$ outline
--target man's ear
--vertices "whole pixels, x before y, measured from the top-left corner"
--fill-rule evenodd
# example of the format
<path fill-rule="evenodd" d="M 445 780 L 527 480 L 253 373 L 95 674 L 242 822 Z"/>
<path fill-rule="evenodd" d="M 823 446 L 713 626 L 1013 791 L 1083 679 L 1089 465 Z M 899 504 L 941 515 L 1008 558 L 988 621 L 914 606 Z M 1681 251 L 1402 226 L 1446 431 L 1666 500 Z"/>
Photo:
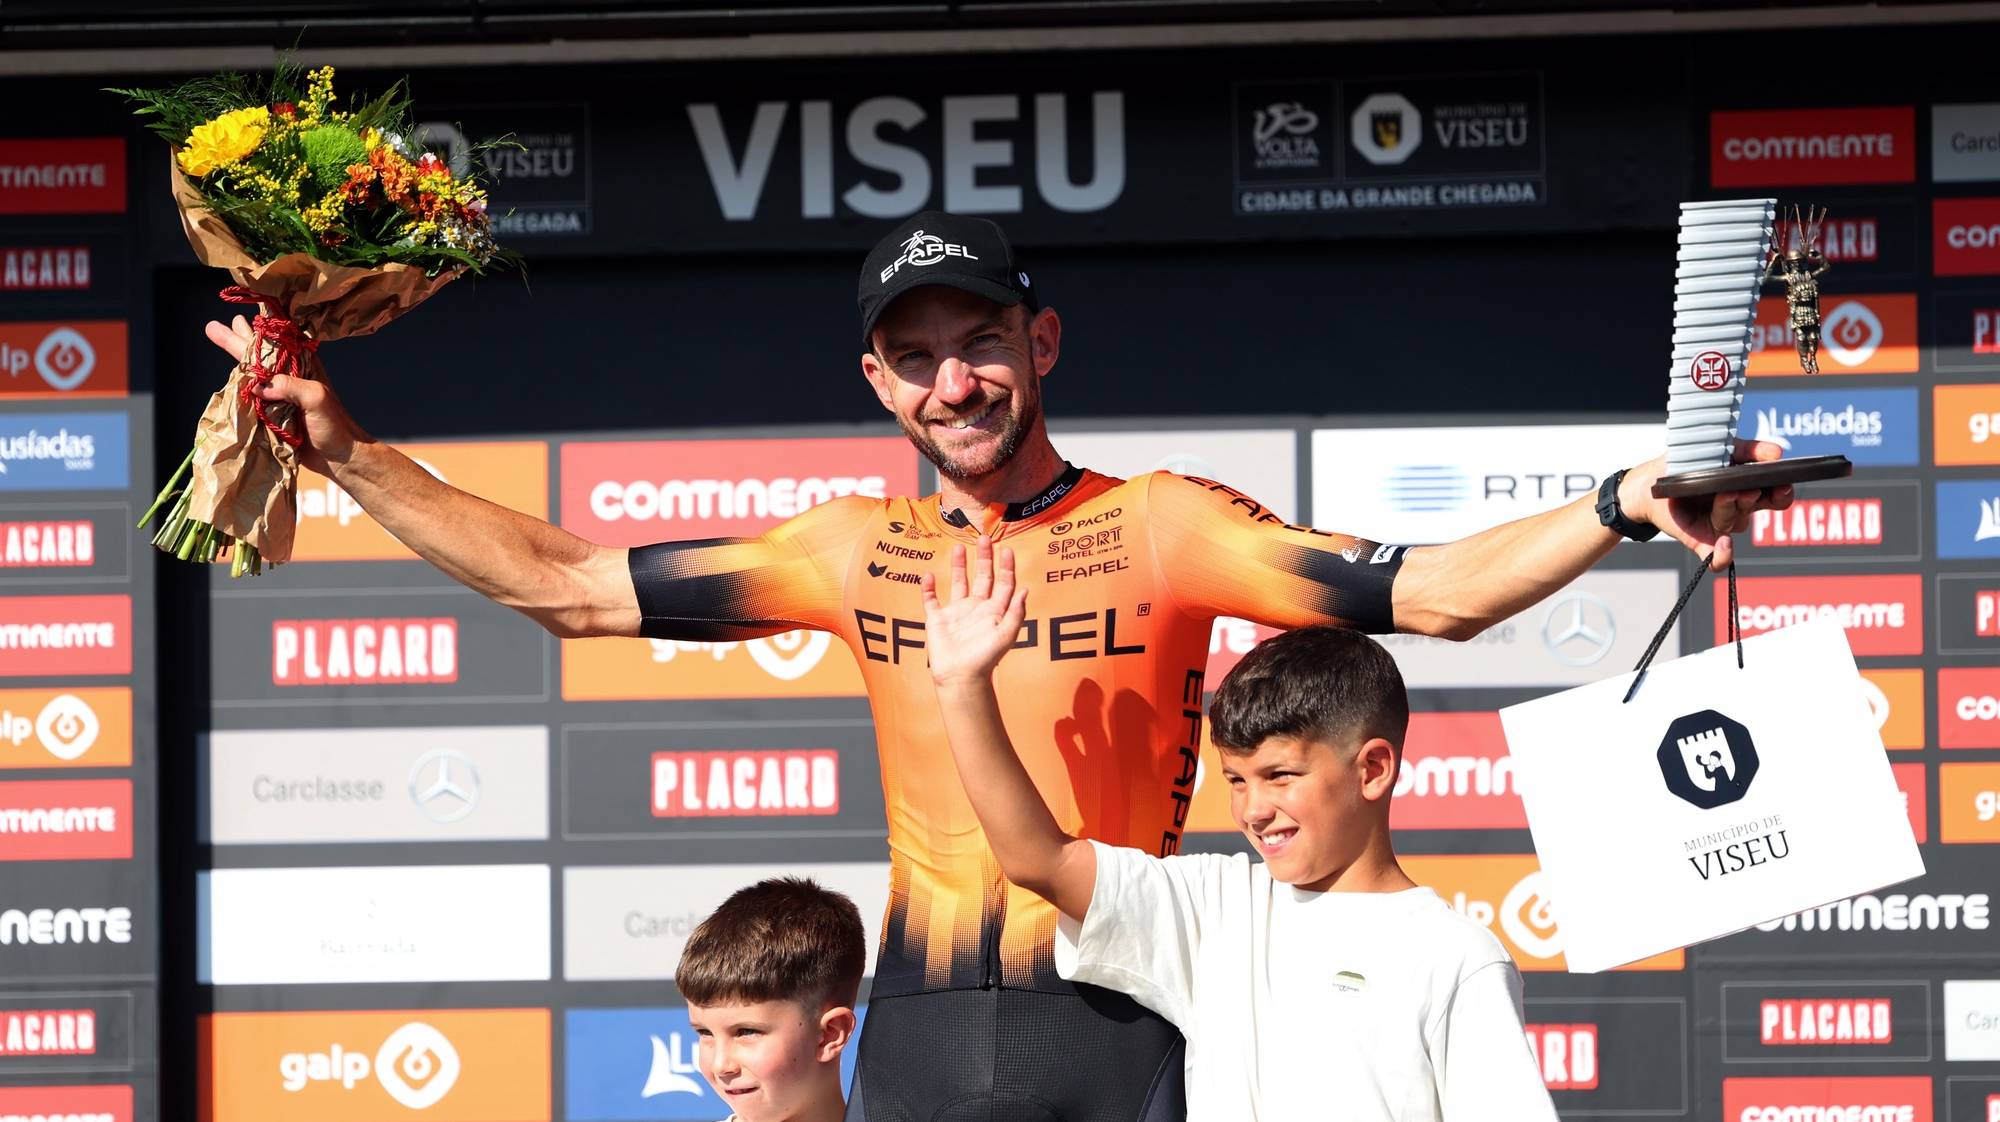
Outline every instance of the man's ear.
<path fill-rule="evenodd" d="M 1035 372 L 1038 377 L 1045 377 L 1055 364 L 1060 354 L 1061 330 L 1060 318 L 1053 308 L 1043 308 L 1030 320 L 1028 332 Z"/>
<path fill-rule="evenodd" d="M 819 1063 L 836 1063 L 852 1038 L 857 1026 L 857 1019 L 853 1008 L 844 1006 L 829 1009 L 821 1015 L 819 1043 L 816 1056 Z"/>
<path fill-rule="evenodd" d="M 1364 742 L 1356 753 L 1355 766 L 1359 775 L 1362 797 L 1370 801 L 1387 799 L 1393 792 L 1398 762 L 1398 754 L 1395 746 L 1385 739 L 1377 737 Z"/>
<path fill-rule="evenodd" d="M 882 407 L 893 414 L 895 411 L 891 394 L 893 376 L 876 353 L 872 351 L 861 354 L 861 365 L 864 376 L 874 391 Z"/>

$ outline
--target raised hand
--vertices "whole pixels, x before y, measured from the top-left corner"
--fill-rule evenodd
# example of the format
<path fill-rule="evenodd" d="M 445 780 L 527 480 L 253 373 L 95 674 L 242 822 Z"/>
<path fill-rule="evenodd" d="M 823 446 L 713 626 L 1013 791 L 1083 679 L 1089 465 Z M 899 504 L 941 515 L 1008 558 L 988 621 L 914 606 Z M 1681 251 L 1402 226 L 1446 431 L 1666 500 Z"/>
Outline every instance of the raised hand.
<path fill-rule="evenodd" d="M 1793 488 L 1789 485 L 1757 491 L 1718 493 L 1702 503 L 1652 498 L 1651 485 L 1665 470 L 1664 456 L 1629 471 L 1621 487 L 1620 504 L 1629 516 L 1649 522 L 1699 554 L 1713 552 L 1710 567 L 1718 571 L 1728 566 L 1734 555 L 1732 536 L 1750 529 L 1756 511 L 1764 509 L 1783 510 L 1793 504 Z M 1782 448 L 1768 441 L 1738 440 L 1733 463 L 1776 461 L 1782 457 Z"/>
<path fill-rule="evenodd" d="M 304 420 L 306 440 L 300 451 L 302 463 L 323 475 L 332 476 L 334 466 L 348 459 L 356 442 L 371 439 L 349 416 L 331 387 L 323 381 L 277 375 L 260 393 L 266 402 L 291 402 Z M 251 328 L 243 316 L 237 315 L 229 327 L 213 320 L 206 325 L 206 337 L 238 363 L 243 362 L 252 339 Z"/>
<path fill-rule="evenodd" d="M 1007 650 L 1014 644 L 1025 617 L 1026 585 L 1017 586 L 1013 550 L 999 548 L 997 560 L 991 538 L 981 535 L 968 579 L 967 551 L 961 543 L 952 545 L 950 602 L 940 602 L 936 574 L 924 573 L 922 583 L 926 623 L 926 644 L 933 678 L 938 684 L 986 680 Z"/>

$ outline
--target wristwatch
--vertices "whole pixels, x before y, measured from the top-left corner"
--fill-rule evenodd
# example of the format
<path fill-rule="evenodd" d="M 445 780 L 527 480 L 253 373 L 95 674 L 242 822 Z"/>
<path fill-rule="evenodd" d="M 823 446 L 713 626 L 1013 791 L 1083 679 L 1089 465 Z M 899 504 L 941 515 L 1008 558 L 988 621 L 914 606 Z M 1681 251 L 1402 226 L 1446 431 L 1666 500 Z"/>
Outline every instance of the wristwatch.
<path fill-rule="evenodd" d="M 1650 540 L 1658 535 L 1661 530 L 1657 526 L 1635 523 L 1626 517 L 1620 507 L 1618 497 L 1619 486 L 1629 469 L 1622 469 L 1608 476 L 1600 487 L 1595 507 L 1601 523 L 1629 540 L 1642 542 Z"/>

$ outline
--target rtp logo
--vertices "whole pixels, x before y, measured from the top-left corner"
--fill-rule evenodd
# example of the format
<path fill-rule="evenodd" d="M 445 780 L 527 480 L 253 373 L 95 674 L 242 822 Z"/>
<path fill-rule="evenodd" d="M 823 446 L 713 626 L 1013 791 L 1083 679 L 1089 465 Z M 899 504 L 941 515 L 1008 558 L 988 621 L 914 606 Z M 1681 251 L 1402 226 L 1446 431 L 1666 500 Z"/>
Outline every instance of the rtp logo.
<path fill-rule="evenodd" d="M 1681 717 L 1670 724 L 1657 751 L 1657 758 L 1666 787 L 1676 796 L 1697 807 L 1710 809 L 1736 802 L 1746 794 L 1760 764 L 1750 732 L 1742 724 L 1713 710 L 1704 710 Z"/>

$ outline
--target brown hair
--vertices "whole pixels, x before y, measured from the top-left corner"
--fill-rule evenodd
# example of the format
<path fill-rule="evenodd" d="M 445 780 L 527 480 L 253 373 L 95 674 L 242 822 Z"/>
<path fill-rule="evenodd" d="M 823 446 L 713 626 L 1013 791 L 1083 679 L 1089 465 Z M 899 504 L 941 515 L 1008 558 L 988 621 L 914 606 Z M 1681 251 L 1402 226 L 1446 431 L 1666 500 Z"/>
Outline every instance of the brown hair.
<path fill-rule="evenodd" d="M 696 928 L 686 945 L 675 975 L 676 985 L 690 1005 L 706 1005 L 791 1000 L 813 1009 L 854 1005 L 865 962 L 865 937 L 859 911 L 851 899 L 804 878 L 781 876 L 738 890 Z"/>
<path fill-rule="evenodd" d="M 1256 647 L 1224 678 L 1210 705 L 1210 738 L 1223 751 L 1246 756 L 1271 736 L 1295 737 L 1345 749 L 1376 736 L 1387 740 L 1400 751 L 1408 724 L 1408 695 L 1395 661 L 1379 643 L 1355 631 L 1327 626 L 1310 626 L 1277 635 Z"/>

